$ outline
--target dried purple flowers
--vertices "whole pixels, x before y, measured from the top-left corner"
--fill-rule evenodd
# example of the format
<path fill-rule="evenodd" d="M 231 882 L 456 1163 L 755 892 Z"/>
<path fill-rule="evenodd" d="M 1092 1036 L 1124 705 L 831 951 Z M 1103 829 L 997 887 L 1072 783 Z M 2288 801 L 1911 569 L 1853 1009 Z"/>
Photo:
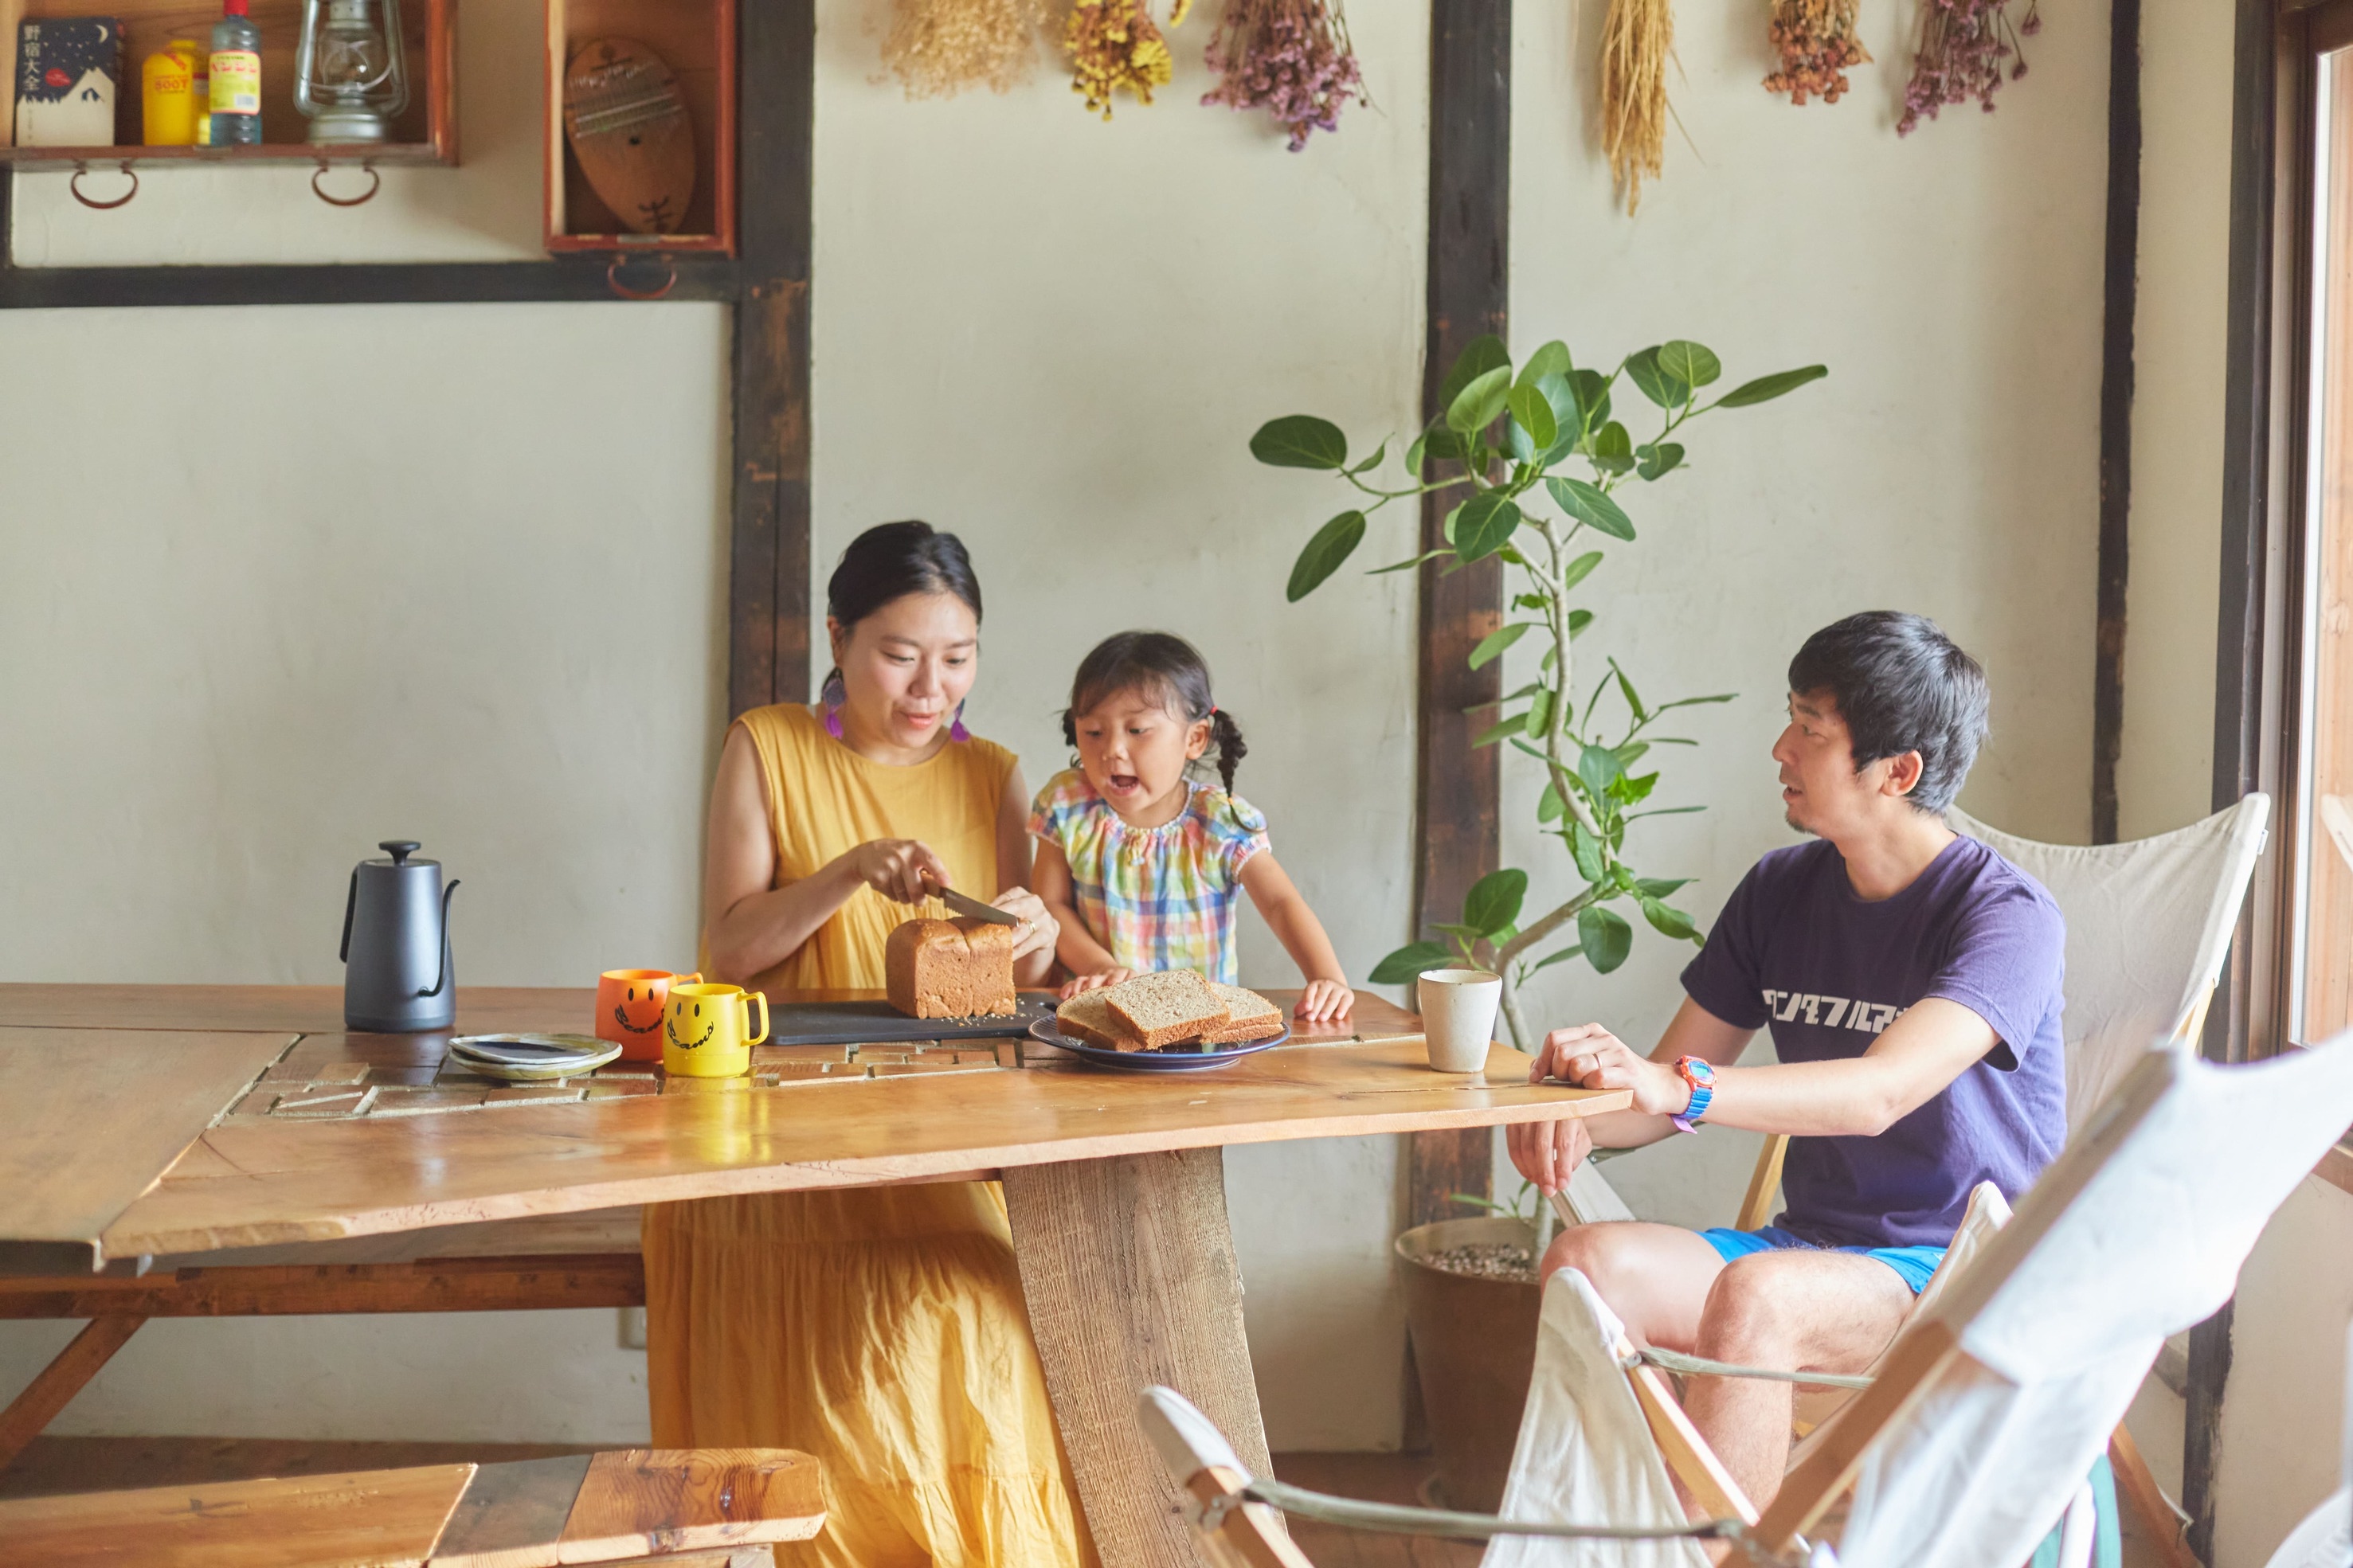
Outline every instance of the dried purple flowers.
<path fill-rule="evenodd" d="M 2008 0 L 1924 0 L 1919 47 L 1913 75 L 1905 89 L 1905 107 L 1896 128 L 1900 136 L 1915 130 L 1923 115 L 1934 120 L 1942 107 L 1976 100 L 1987 113 L 1994 110 L 1994 95 L 2005 79 L 2022 78 L 2028 71 L 2019 39 L 2039 32 L 2038 0 L 2028 0 L 2025 16 L 2013 26 L 2007 13 Z"/>
<path fill-rule="evenodd" d="M 1208 47 L 1207 64 L 1219 78 L 1219 85 L 1202 99 L 1204 104 L 1222 103 L 1239 110 L 1264 107 L 1290 132 L 1289 150 L 1300 151 L 1314 130 L 1336 131 L 1339 113 L 1348 100 L 1365 100 L 1361 74 L 1337 0 L 1231 0 Z"/>

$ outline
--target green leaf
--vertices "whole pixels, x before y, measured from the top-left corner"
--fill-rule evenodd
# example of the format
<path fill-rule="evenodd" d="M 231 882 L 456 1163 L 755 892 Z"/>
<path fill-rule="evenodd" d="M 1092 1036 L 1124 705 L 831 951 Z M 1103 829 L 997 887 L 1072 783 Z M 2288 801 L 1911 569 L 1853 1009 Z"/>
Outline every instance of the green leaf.
<path fill-rule="evenodd" d="M 1636 534 L 1630 520 L 1607 493 L 1588 481 L 1564 477 L 1548 477 L 1543 483 L 1555 502 L 1571 516 L 1602 532 L 1625 541 L 1632 541 Z"/>
<path fill-rule="evenodd" d="M 1483 928 L 1464 923 L 1452 923 L 1440 922 L 1432 928 L 1440 931 L 1466 944 L 1485 937 L 1488 933 Z"/>
<path fill-rule="evenodd" d="M 1375 453 L 1346 471 L 1352 475 L 1361 475 L 1378 468 L 1384 459 L 1386 453 L 1386 440 L 1376 447 Z"/>
<path fill-rule="evenodd" d="M 1536 628 L 1536 622 L 1510 623 L 1485 638 L 1474 648 L 1469 658 L 1469 668 L 1478 669 L 1493 661 L 1530 630 Z"/>
<path fill-rule="evenodd" d="M 1672 442 L 1642 445 L 1636 449 L 1637 469 L 1641 478 L 1647 481 L 1656 480 L 1681 464 L 1685 450 L 1681 444 Z"/>
<path fill-rule="evenodd" d="M 1673 340 L 1661 346 L 1657 352 L 1657 362 L 1661 370 L 1694 388 L 1710 384 L 1720 377 L 1722 366 L 1716 355 L 1702 345 L 1684 340 Z"/>
<path fill-rule="evenodd" d="M 1529 967 L 1525 972 L 1526 976 L 1530 977 L 1551 965 L 1580 955 L 1582 952 L 1581 946 L 1573 944 L 1551 954 Z"/>
<path fill-rule="evenodd" d="M 1588 743 L 1581 751 L 1576 771 L 1592 796 L 1598 801 L 1605 795 L 1610 784 L 1623 774 L 1623 765 L 1613 750 Z"/>
<path fill-rule="evenodd" d="M 1450 369 L 1439 395 L 1439 405 L 1451 407 L 1464 388 L 1480 376 L 1500 367 L 1508 369 L 1510 362 L 1507 350 L 1500 338 L 1489 333 L 1474 340 L 1457 359 Z"/>
<path fill-rule="evenodd" d="M 1537 817 L 1540 823 L 1552 822 L 1566 816 L 1567 806 L 1554 784 L 1548 781 L 1544 785 L 1537 806 Z"/>
<path fill-rule="evenodd" d="M 1645 710 L 1639 696 L 1624 671 L 1611 659 L 1610 668 L 1631 712 L 1637 721 L 1647 721 L 1651 716 Z"/>
<path fill-rule="evenodd" d="M 1671 710 L 1688 706 L 1727 702 L 1736 699 L 1737 693 L 1725 693 L 1680 699 L 1662 704 L 1657 712 L 1662 713 Z"/>
<path fill-rule="evenodd" d="M 1408 560 L 1379 568 L 1368 569 L 1366 574 L 1381 574 L 1412 569 L 1430 560 L 1453 554 L 1451 550 L 1439 549 L 1424 552 Z"/>
<path fill-rule="evenodd" d="M 1580 426 L 1588 429 L 1608 418 L 1609 408 L 1609 379 L 1591 370 L 1575 370 L 1569 376 L 1578 407 L 1582 410 Z"/>
<path fill-rule="evenodd" d="M 1570 378 L 1566 375 L 1547 374 L 1535 379 L 1532 389 L 1542 395 L 1555 416 L 1559 433 L 1553 449 L 1572 445 L 1582 433 L 1583 418 L 1578 395 Z"/>
<path fill-rule="evenodd" d="M 1286 589 L 1287 599 L 1295 604 L 1320 584 L 1339 567 L 1361 542 L 1367 524 L 1364 512 L 1351 510 L 1334 517 L 1313 536 L 1294 563 Z"/>
<path fill-rule="evenodd" d="M 1341 469 L 1347 460 L 1345 435 L 1335 426 L 1319 417 L 1301 415 L 1274 419 L 1262 426 L 1250 440 L 1250 451 L 1261 463 L 1281 467 L 1334 470 Z"/>
<path fill-rule="evenodd" d="M 1466 458 L 1469 449 L 1461 437 L 1446 426 L 1442 416 L 1430 423 L 1422 437 L 1425 459 L 1462 460 Z"/>
<path fill-rule="evenodd" d="M 1597 465 L 1614 474 L 1623 474 L 1634 467 L 1630 437 L 1621 423 L 1611 421 L 1593 436 L 1590 443 L 1592 458 Z"/>
<path fill-rule="evenodd" d="M 1456 955 L 1442 944 L 1426 941 L 1412 943 L 1388 953 L 1375 967 L 1368 978 L 1370 984 L 1401 984 L 1412 981 L 1426 970 L 1455 966 Z"/>
<path fill-rule="evenodd" d="M 1505 544 L 1524 519 L 1516 503 L 1494 491 L 1482 491 L 1458 508 L 1451 520 L 1450 537 L 1465 565 L 1493 554 Z"/>
<path fill-rule="evenodd" d="M 1638 804 L 1647 798 L 1656 785 L 1660 774 L 1653 773 L 1640 776 L 1622 775 L 1612 783 L 1609 789 L 1611 798 L 1621 805 L 1629 805 Z M 1616 752 L 1622 766 L 1628 760 L 1621 752 Z"/>
<path fill-rule="evenodd" d="M 1549 376 L 1565 376 L 1574 368 L 1571 355 L 1565 343 L 1556 340 L 1546 343 L 1536 350 L 1520 372 L 1517 384 L 1525 387 L 1534 386 L 1540 379 Z"/>
<path fill-rule="evenodd" d="M 1738 407 L 1753 405 L 1776 398 L 1828 374 L 1827 366 L 1818 364 L 1768 375 L 1746 383 L 1716 402 L 1713 407 Z"/>
<path fill-rule="evenodd" d="M 1532 450 L 1523 460 L 1529 460 L 1535 454 L 1549 449 L 1558 438 L 1558 421 L 1548 401 L 1543 394 L 1534 387 L 1523 385 L 1512 388 L 1507 395 L 1507 404 L 1515 424 L 1531 445 Z"/>
<path fill-rule="evenodd" d="M 1626 820 L 1630 821 L 1643 817 L 1663 815 L 1679 815 L 1701 812 L 1707 808 L 1703 805 L 1664 808 L 1653 808 L 1644 811 L 1628 814 Z"/>
<path fill-rule="evenodd" d="M 1640 351 L 1626 360 L 1624 369 L 1629 379 L 1652 402 L 1662 408 L 1672 410 L 1688 400 L 1691 394 L 1689 385 L 1680 378 L 1666 372 L 1660 363 L 1658 347 Z"/>
<path fill-rule="evenodd" d="M 1449 428 L 1467 438 L 1484 429 L 1503 412 L 1511 386 L 1510 367 L 1505 363 L 1473 379 L 1447 406 L 1445 417 Z"/>
<path fill-rule="evenodd" d="M 1630 768 L 1650 749 L 1650 742 L 1639 741 L 1624 742 L 1615 749 L 1622 764 Z"/>
<path fill-rule="evenodd" d="M 1404 457 L 1404 467 L 1409 477 L 1417 479 L 1420 479 L 1425 458 L 1425 437 L 1418 436 L 1409 445 Z"/>
<path fill-rule="evenodd" d="M 1483 935 L 1493 935 L 1512 925 L 1517 919 L 1529 881 L 1525 871 L 1516 868 L 1504 868 L 1486 875 L 1475 882 L 1465 896 L 1464 922 L 1477 929 Z"/>
<path fill-rule="evenodd" d="M 1604 855 L 1600 843 L 1581 821 L 1571 824 L 1571 847 L 1574 859 L 1580 877 L 1589 884 L 1602 882 L 1607 873 Z"/>
<path fill-rule="evenodd" d="M 1547 607 L 1548 601 L 1543 595 L 1533 593 L 1525 593 L 1516 596 L 1513 602 L 1514 607 L 1528 610 L 1542 610 Z"/>
<path fill-rule="evenodd" d="M 1546 734 L 1552 709 L 1553 694 L 1547 689 L 1541 689 L 1534 695 L 1526 718 L 1526 732 L 1532 736 L 1541 738 Z"/>
<path fill-rule="evenodd" d="M 1645 916 L 1655 930 L 1672 940 L 1698 942 L 1700 936 L 1694 922 L 1688 915 L 1652 898 L 1643 898 L 1639 900 Z"/>
<path fill-rule="evenodd" d="M 1601 906 L 1590 906 L 1580 911 L 1577 921 L 1580 944 L 1596 973 L 1609 973 L 1622 964 L 1631 949 L 1632 927 L 1614 911 Z"/>
<path fill-rule="evenodd" d="M 1479 735 L 1472 742 L 1473 749 L 1483 748 L 1507 737 L 1520 733 L 1525 726 L 1527 715 L 1524 712 L 1502 721 Z"/>
<path fill-rule="evenodd" d="M 1603 552 L 1596 551 L 1577 557 L 1564 569 L 1561 588 L 1564 593 L 1580 584 L 1603 560 Z"/>
<path fill-rule="evenodd" d="M 1638 879 L 1634 885 L 1640 896 L 1652 900 L 1662 900 L 1691 882 L 1691 879 Z"/>
<path fill-rule="evenodd" d="M 1594 612 L 1580 609 L 1571 610 L 1567 617 L 1567 624 L 1570 637 L 1572 640 L 1594 619 Z"/>

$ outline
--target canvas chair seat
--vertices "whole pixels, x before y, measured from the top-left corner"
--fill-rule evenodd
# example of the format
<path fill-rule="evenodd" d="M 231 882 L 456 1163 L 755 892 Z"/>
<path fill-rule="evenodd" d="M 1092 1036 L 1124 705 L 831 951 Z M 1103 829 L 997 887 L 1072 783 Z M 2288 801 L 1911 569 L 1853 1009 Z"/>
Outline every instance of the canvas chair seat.
<path fill-rule="evenodd" d="M 1835 1552 L 1822 1547 L 1812 1560 L 1859 1568 L 1965 1568 L 2024 1562 L 2068 1506 L 2168 1335 L 2205 1319 L 2232 1293 L 2239 1269 L 2268 1218 L 2353 1120 L 2353 1046 L 2342 1042 L 2248 1067 L 2213 1068 L 2179 1045 L 2138 1054 L 2113 1095 L 1975 1258 L 1906 1323 L 1873 1384 L 1827 1424 L 1747 1537 L 1758 1550 L 1796 1563 L 1823 1514 L 1852 1486 L 1853 1498 Z M 1673 1529 L 1664 1455 L 1617 1353 L 1617 1321 L 1585 1281 L 1566 1270 L 1548 1285 L 1538 1366 L 1500 1525 L 1541 1497 L 1546 1520 L 1644 1529 Z M 1147 1391 L 1143 1419 L 1181 1487 L 1212 1563 L 1306 1564 L 1250 1494 L 1279 1497 L 1303 1510 L 1314 1496 L 1249 1478 L 1229 1452 L 1213 1464 L 1171 1413 L 1168 1390 Z M 1488 1561 L 1530 1568 L 1596 1563 L 1691 1564 L 1698 1549 L 1684 1541 L 1591 1542 L 1509 1535 L 1507 1523 Z M 1429 1533 L 1465 1533 L 1461 1517 L 1381 1510 L 1398 1529 L 1415 1514 Z"/>

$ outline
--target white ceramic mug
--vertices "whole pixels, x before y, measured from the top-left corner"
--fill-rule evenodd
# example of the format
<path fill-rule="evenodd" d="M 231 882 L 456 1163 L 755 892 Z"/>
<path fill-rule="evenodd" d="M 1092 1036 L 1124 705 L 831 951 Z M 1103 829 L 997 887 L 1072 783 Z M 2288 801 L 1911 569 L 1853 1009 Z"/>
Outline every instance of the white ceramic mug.
<path fill-rule="evenodd" d="M 1497 974 L 1474 969 L 1451 968 L 1425 971 L 1417 980 L 1417 995 L 1424 1026 L 1429 1065 L 1437 1071 L 1469 1074 L 1482 1071 L 1488 1058 L 1500 1002 L 1501 978 Z"/>

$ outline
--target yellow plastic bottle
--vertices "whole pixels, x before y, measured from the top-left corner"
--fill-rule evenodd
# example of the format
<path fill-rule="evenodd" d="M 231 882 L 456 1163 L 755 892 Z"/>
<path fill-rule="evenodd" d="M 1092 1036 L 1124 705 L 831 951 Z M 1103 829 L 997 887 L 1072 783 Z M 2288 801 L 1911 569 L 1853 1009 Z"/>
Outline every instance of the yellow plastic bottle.
<path fill-rule="evenodd" d="M 143 144 L 151 146 L 189 145 L 195 140 L 195 101 L 194 94 L 194 65 L 196 50 L 193 40 L 174 39 L 162 50 L 147 57 L 142 67 Z"/>

